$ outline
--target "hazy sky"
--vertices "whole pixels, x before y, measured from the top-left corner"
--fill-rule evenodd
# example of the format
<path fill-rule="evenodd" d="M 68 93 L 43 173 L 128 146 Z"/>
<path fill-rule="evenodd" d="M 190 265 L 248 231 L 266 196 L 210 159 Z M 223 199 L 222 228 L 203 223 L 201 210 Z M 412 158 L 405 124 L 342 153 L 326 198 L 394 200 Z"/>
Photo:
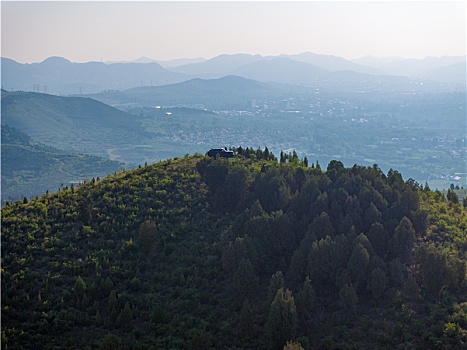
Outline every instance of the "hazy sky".
<path fill-rule="evenodd" d="M 412 58 L 423 58 L 427 56 L 466 55 L 466 1 L 413 1 L 409 2 L 393 1 L 383 2 L 379 1 L 363 2 L 347 1 L 249 2 L 245 1 L 223 2 L 185 2 L 151 1 L 138 2 L 108 1 L 103 2 L 59 1 L 45 2 L 1 1 L 1 55 L 23 63 L 39 62 L 51 56 L 61 56 L 75 62 L 121 60 L 133 60 L 143 56 L 160 60 L 201 57 L 210 58 L 220 54 L 246 53 L 266 55 L 293 54 L 308 51 L 339 56 L 350 59 L 368 55 L 380 57 L 397 56 Z"/>

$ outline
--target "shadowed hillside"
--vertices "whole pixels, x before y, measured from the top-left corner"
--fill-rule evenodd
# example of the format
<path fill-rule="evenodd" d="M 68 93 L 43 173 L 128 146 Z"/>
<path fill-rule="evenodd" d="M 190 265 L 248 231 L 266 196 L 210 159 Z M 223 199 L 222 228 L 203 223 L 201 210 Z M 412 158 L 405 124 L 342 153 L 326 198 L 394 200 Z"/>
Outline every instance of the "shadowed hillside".
<path fill-rule="evenodd" d="M 2 205 L 7 201 L 13 201 L 42 194 L 48 191 L 53 192 L 59 189 L 62 184 L 69 186 L 69 182 L 100 177 L 104 177 L 109 174 L 120 170 L 123 164 L 99 157 L 73 153 L 42 145 L 30 139 L 28 135 L 8 125 L 1 125 L 1 151 L 2 155 L 1 160 L 2 173 L 1 177 L 2 191 Z"/>

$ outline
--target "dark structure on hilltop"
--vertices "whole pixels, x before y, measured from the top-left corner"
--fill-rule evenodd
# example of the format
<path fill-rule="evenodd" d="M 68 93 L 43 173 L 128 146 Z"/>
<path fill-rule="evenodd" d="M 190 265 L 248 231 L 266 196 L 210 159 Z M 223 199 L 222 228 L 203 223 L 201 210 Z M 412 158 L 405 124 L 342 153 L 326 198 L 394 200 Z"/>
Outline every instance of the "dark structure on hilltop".
<path fill-rule="evenodd" d="M 214 158 L 218 155 L 221 157 L 226 158 L 230 158 L 234 156 L 234 155 L 233 151 L 228 151 L 225 149 L 220 148 L 218 149 L 210 149 L 207 153 L 209 157 L 213 157 Z"/>

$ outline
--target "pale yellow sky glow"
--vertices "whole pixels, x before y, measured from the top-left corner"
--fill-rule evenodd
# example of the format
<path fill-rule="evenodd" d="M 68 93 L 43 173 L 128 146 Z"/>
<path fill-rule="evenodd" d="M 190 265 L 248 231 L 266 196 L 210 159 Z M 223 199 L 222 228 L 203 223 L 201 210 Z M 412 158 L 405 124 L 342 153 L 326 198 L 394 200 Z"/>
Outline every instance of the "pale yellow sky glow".
<path fill-rule="evenodd" d="M 339 56 L 351 59 L 367 55 L 380 57 L 397 56 L 409 58 L 423 58 L 427 56 L 466 55 L 466 1 L 425 1 L 321 2 L 316 1 L 282 2 L 212 2 L 160 2 L 156 1 L 134 2 L 83 2 L 75 1 L 33 2 L 1 1 L 1 55 L 23 63 L 39 62 L 51 56 L 61 56 L 75 62 L 133 60 L 142 56 L 160 60 L 201 57 L 209 58 L 222 54 L 246 53 L 266 55 L 293 54 L 308 51 Z"/>

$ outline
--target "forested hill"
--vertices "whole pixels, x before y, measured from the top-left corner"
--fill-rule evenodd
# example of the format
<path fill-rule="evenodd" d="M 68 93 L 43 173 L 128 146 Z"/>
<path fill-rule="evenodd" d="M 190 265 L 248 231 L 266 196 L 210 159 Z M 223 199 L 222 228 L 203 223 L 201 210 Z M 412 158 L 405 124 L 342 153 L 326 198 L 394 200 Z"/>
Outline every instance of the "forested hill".
<path fill-rule="evenodd" d="M 448 193 L 449 200 L 410 180 L 404 182 L 401 174 L 392 170 L 386 175 L 377 166 L 345 168 L 339 161 L 332 161 L 326 168 L 300 160 L 295 154 L 281 155 L 279 162 L 268 150 L 238 149 L 233 159 L 211 159 L 200 155 L 170 160 L 124 172 L 32 200 L 7 205 L 2 210 L 2 348 L 7 349 L 254 349 L 283 349 L 286 343 L 295 349 L 465 349 L 467 338 L 467 291 L 466 284 L 467 212 L 458 202 L 455 193 Z"/>
<path fill-rule="evenodd" d="M 18 129 L 30 136 L 33 140 L 56 148 L 79 153 L 108 157 L 110 149 L 126 146 L 141 138 L 144 134 L 139 121 L 124 112 L 89 98 L 56 96 L 37 93 L 17 91 L 2 93 L 1 97 L 2 111 L 2 123 Z"/>
<path fill-rule="evenodd" d="M 63 183 L 68 185 L 70 181 L 102 176 L 119 171 L 124 164 L 99 157 L 80 154 L 75 154 L 40 144 L 31 139 L 26 133 L 8 125 L 1 125 L 1 200 L 2 205 L 7 201 L 14 201 L 18 199 L 29 198 L 50 191 L 57 190 Z"/>

